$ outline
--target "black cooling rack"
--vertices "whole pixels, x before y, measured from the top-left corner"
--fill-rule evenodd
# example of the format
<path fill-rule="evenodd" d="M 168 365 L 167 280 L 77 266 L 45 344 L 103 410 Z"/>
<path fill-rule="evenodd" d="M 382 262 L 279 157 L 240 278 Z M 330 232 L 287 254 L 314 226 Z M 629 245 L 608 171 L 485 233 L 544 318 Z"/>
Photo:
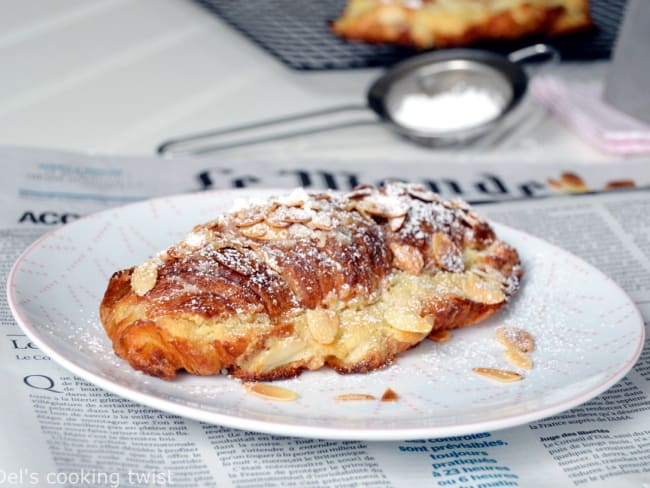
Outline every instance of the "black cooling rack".
<path fill-rule="evenodd" d="M 306 70 L 347 69 L 390 65 L 414 53 L 414 50 L 386 45 L 371 45 L 341 40 L 329 31 L 328 22 L 339 16 L 347 0 L 193 0 L 221 18 L 243 34 L 293 69 Z M 592 31 L 543 40 L 556 47 L 566 60 L 591 59 L 600 59 L 609 57 L 614 45 L 626 0 L 591 0 L 590 7 L 596 28 Z M 493 43 L 477 46 L 501 52 L 508 52 L 540 40 L 531 38 L 519 43 L 498 44 Z"/>

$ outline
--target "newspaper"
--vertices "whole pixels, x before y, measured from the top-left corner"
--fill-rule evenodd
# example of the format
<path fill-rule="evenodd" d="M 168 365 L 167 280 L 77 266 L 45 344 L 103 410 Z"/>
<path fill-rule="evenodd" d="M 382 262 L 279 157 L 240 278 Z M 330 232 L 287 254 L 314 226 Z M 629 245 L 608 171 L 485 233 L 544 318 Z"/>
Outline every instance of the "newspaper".
<path fill-rule="evenodd" d="M 586 404 L 558 415 L 520 427 L 453 437 L 391 442 L 338 441 L 284 437 L 236 430 L 190 420 L 146 407 L 116 396 L 62 369 L 30 342 L 16 324 L 3 297 L 0 312 L 2 331 L 0 363 L 3 372 L 0 432 L 0 486 L 41 486 L 308 487 L 372 487 L 449 486 L 470 488 L 572 486 L 609 487 L 650 487 L 650 356 L 645 351 L 631 372 L 614 387 Z M 219 188 L 303 186 L 346 189 L 360 183 L 375 183 L 389 178 L 418 181 L 448 197 L 461 197 L 480 204 L 481 214 L 539 236 L 580 255 L 616 280 L 636 302 L 647 324 L 650 314 L 650 195 L 650 161 L 623 162 L 596 167 L 566 163 L 554 165 L 478 165 L 360 162 L 353 167 L 333 161 L 287 161 L 165 160 L 153 158 L 122 158 L 14 148 L 1 148 L 0 266 L 3 287 L 11 266 L 22 250 L 42 233 L 100 209 L 158 195 Z"/>

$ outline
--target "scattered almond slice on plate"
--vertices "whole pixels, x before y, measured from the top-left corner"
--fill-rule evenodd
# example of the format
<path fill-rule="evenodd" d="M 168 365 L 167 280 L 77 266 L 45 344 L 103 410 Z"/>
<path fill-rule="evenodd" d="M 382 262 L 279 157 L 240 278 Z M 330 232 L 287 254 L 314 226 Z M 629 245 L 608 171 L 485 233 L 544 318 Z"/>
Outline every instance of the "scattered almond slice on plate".
<path fill-rule="evenodd" d="M 297 399 L 299 395 L 294 391 L 281 387 L 264 383 L 244 383 L 243 386 L 246 390 L 258 396 L 268 399 L 280 401 L 293 401 Z"/>
<path fill-rule="evenodd" d="M 512 365 L 519 368 L 523 369 L 528 370 L 532 369 L 533 364 L 532 359 L 523 353 L 516 349 L 512 348 L 507 348 L 502 351 L 502 356 Z"/>
<path fill-rule="evenodd" d="M 532 352 L 536 343 L 530 333 L 523 329 L 516 327 L 499 326 L 495 331 L 497 340 L 507 347 L 515 349 L 523 353 Z"/>
<path fill-rule="evenodd" d="M 516 372 L 512 371 L 493 368 L 480 367 L 471 368 L 473 372 L 483 377 L 497 381 L 507 383 L 512 382 L 519 381 L 523 379 L 522 375 Z"/>
<path fill-rule="evenodd" d="M 340 401 L 356 401 L 375 400 L 375 396 L 369 394 L 355 393 L 348 394 L 342 394 L 334 397 L 335 400 Z"/>

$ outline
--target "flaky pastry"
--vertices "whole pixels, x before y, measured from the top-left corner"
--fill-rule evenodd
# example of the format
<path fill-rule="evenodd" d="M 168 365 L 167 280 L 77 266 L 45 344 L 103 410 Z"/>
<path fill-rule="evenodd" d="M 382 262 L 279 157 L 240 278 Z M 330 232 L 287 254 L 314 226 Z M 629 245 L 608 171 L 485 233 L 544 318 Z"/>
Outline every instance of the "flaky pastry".
<path fill-rule="evenodd" d="M 300 188 L 287 195 L 249 203 L 207 223 L 196 226 L 186 238 L 138 266 L 116 272 L 110 279 L 99 314 L 116 353 L 138 370 L 170 380 L 181 369 L 200 376 L 224 373 L 246 380 L 275 380 L 327 366 L 341 373 L 363 373 L 390 365 L 397 355 L 438 331 L 471 325 L 501 309 L 516 290 L 522 273 L 516 250 L 496 237 L 491 226 L 460 201 L 449 202 L 417 185 L 395 183 L 379 189 L 365 185 L 347 193 L 330 192 L 308 193 Z"/>
<path fill-rule="evenodd" d="M 385 43 L 411 46 L 421 49 L 440 47 L 465 46 L 481 41 L 492 40 L 511 40 L 533 35 L 545 34 L 554 35 L 563 34 L 587 28 L 592 25 L 589 10 L 588 0 L 349 0 L 340 17 L 332 23 L 332 30 L 343 38 L 374 43 Z"/>

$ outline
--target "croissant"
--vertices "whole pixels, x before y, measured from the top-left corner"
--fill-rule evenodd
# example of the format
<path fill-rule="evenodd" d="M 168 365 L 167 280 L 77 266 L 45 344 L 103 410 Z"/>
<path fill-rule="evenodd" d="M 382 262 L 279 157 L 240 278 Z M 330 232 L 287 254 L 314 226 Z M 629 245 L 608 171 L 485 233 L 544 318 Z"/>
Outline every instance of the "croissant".
<path fill-rule="evenodd" d="M 535 35 L 560 35 L 587 29 L 593 26 L 589 8 L 589 0 L 461 0 L 439 1 L 389 0 L 348 0 L 340 16 L 331 24 L 332 32 L 345 39 L 376 43 L 398 44 L 423 49 L 465 46 L 482 41 L 515 40 Z"/>
<path fill-rule="evenodd" d="M 389 366 L 399 354 L 439 331 L 471 325 L 498 311 L 517 290 L 522 271 L 516 250 L 496 237 L 492 227 L 461 201 L 446 201 L 418 185 L 395 183 L 380 188 L 361 186 L 348 193 L 294 191 L 286 195 L 248 203 L 197 227 L 183 240 L 140 265 L 114 273 L 100 305 L 100 318 L 117 354 L 137 370 L 169 380 L 180 370 L 199 375 L 226 373 L 245 380 L 271 380 L 287 378 L 326 366 L 340 373 L 362 373 Z"/>

